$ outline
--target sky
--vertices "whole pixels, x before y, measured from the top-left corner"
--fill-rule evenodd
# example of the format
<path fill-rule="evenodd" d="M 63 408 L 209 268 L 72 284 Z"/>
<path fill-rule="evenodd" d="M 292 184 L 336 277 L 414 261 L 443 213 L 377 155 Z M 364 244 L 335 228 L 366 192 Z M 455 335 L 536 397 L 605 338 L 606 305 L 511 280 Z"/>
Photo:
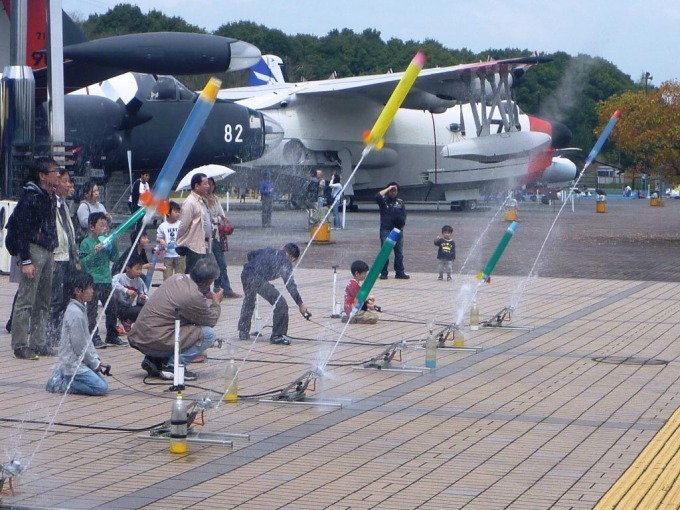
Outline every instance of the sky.
<path fill-rule="evenodd" d="M 549 53 L 561 50 L 571 55 L 586 54 L 608 60 L 637 82 L 645 71 L 652 75 L 652 84 L 657 86 L 667 80 L 680 80 L 680 2 L 665 0 L 573 0 L 566 2 L 543 0 L 425 0 L 414 4 L 390 0 L 158 0 L 62 0 L 64 11 L 85 17 L 94 13 L 104 13 L 119 3 L 137 4 L 144 13 L 156 8 L 168 16 L 178 16 L 190 23 L 210 31 L 230 22 L 249 21 L 280 30 L 289 35 L 308 34 L 323 36 L 333 29 L 348 28 L 361 33 L 366 27 L 379 31 L 383 40 L 395 39 L 420 41 L 432 39 L 451 49 L 466 48 L 476 53 L 491 48 L 516 48 Z"/>

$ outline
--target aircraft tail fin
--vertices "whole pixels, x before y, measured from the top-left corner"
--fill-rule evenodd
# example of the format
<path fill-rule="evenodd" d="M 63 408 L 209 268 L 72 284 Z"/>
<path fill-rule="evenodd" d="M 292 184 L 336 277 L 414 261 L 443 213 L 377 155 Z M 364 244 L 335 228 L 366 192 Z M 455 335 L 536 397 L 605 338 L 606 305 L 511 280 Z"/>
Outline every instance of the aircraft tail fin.
<path fill-rule="evenodd" d="M 28 4 L 26 53 L 27 65 L 36 70 L 46 67 L 47 22 L 46 9 L 46 0 L 30 0 Z M 77 25 L 66 13 L 62 11 L 63 39 L 64 46 L 80 43 L 89 41 L 82 31 Z M 2 0 L 2 5 L 9 19 L 11 16 L 11 0 Z"/>
<path fill-rule="evenodd" d="M 263 55 L 258 63 L 250 68 L 249 82 L 249 86 L 254 86 L 281 83 L 286 83 L 286 79 L 284 77 L 285 65 L 280 57 L 272 55 Z"/>

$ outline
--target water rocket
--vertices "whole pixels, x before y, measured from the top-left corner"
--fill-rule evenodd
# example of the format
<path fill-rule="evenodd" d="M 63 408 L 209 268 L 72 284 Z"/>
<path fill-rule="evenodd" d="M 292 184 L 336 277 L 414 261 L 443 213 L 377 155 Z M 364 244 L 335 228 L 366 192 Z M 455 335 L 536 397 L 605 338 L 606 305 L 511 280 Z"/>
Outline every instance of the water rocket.
<path fill-rule="evenodd" d="M 599 152 L 615 126 L 617 122 L 620 117 L 620 110 L 616 110 L 610 118 L 607 124 L 589 154 L 584 165 L 584 169 L 580 172 L 583 173 L 588 166 L 592 163 Z"/>
<path fill-rule="evenodd" d="M 177 178 L 216 100 L 221 81 L 215 78 L 211 78 L 200 94 L 161 170 L 152 191 L 146 191 L 139 197 L 144 207 L 139 209 L 107 236 L 99 239 L 104 245 L 108 245 L 121 234 L 136 224 L 148 212 L 152 213 L 156 210 L 165 216 L 169 211 L 168 197 L 173 185 Z"/>
<path fill-rule="evenodd" d="M 373 146 L 379 151 L 384 145 L 384 137 L 387 130 L 393 119 L 424 65 L 426 60 L 426 55 L 422 52 L 418 52 L 413 58 L 386 104 L 371 130 L 364 133 L 363 136 L 364 143 L 368 146 Z"/>
<path fill-rule="evenodd" d="M 371 290 L 381 271 L 388 259 L 401 234 L 401 229 L 393 228 L 383 244 L 383 245 L 371 267 L 356 297 L 357 303 L 350 315 L 353 316 L 361 310 Z"/>
<path fill-rule="evenodd" d="M 483 282 L 490 283 L 490 276 L 497 263 L 511 239 L 518 225 L 515 221 L 510 224 L 487 264 L 482 272 L 477 275 L 478 281 Z"/>

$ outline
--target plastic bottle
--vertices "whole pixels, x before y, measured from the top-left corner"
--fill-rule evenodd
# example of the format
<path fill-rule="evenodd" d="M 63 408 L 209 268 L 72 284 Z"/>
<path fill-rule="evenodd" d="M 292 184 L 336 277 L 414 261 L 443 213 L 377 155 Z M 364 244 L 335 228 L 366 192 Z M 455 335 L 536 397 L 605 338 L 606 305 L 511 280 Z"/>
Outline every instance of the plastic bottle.
<path fill-rule="evenodd" d="M 233 403 L 237 402 L 238 398 L 238 389 L 237 370 L 237 366 L 234 359 L 232 358 L 229 363 L 227 367 L 225 375 L 225 379 L 227 387 L 224 397 L 224 401 L 229 403 Z"/>
<path fill-rule="evenodd" d="M 182 397 L 181 393 L 178 393 L 176 400 L 172 403 L 171 418 L 170 443 L 170 453 L 181 454 L 186 453 L 188 448 L 187 441 L 187 412 Z"/>
<path fill-rule="evenodd" d="M 432 325 L 430 325 L 426 341 L 425 350 L 425 364 L 426 368 L 432 369 L 436 368 L 437 344 L 434 334 Z"/>
<path fill-rule="evenodd" d="M 465 347 L 465 340 L 462 328 L 459 328 L 454 331 L 454 335 L 453 346 L 456 347 Z"/>
<path fill-rule="evenodd" d="M 476 300 L 473 300 L 472 306 L 470 312 L 470 330 L 475 331 L 479 330 L 479 311 Z"/>

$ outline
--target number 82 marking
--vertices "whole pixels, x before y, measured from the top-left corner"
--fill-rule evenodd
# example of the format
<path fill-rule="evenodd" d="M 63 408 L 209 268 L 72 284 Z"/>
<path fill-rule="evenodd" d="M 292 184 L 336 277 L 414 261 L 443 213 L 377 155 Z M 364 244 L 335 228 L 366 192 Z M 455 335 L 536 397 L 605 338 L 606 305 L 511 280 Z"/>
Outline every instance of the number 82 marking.
<path fill-rule="evenodd" d="M 225 142 L 230 143 L 232 142 L 241 143 L 243 142 L 242 136 L 243 132 L 243 127 L 240 123 L 233 126 L 229 124 L 225 124 L 224 131 L 224 138 Z"/>

